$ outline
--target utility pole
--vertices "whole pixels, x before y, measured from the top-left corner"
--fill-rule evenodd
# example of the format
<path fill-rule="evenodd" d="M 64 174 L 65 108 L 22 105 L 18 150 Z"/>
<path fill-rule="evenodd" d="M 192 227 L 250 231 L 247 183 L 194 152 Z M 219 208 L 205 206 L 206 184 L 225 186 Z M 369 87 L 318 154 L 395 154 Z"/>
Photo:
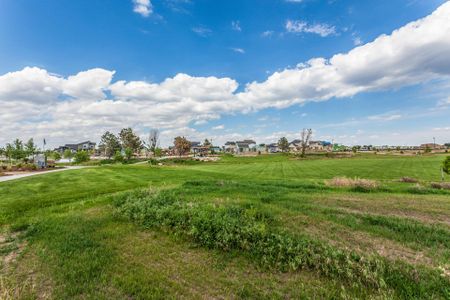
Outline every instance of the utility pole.
<path fill-rule="evenodd" d="M 436 146 L 435 137 L 433 137 L 433 149 L 436 149 Z"/>

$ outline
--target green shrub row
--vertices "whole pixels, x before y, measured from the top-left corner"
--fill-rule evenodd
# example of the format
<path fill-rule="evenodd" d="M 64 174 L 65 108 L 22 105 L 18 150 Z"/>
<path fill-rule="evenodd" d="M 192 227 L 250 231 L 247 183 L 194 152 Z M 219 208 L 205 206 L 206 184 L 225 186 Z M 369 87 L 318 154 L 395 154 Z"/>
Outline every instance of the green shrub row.
<path fill-rule="evenodd" d="M 226 251 L 241 251 L 265 267 L 273 267 L 283 271 L 305 269 L 315 271 L 330 278 L 340 280 L 353 287 L 368 288 L 379 290 L 394 290 L 400 298 L 413 298 L 448 297 L 450 293 L 450 282 L 436 271 L 424 268 L 416 269 L 404 263 L 389 261 L 381 257 L 364 257 L 352 252 L 342 250 L 304 235 L 293 235 L 281 230 L 277 227 L 271 214 L 261 209 L 250 206 L 227 206 L 187 201 L 171 190 L 156 192 L 145 190 L 140 190 L 118 195 L 114 201 L 118 213 L 148 228 L 158 228 L 189 239 L 204 247 Z"/>

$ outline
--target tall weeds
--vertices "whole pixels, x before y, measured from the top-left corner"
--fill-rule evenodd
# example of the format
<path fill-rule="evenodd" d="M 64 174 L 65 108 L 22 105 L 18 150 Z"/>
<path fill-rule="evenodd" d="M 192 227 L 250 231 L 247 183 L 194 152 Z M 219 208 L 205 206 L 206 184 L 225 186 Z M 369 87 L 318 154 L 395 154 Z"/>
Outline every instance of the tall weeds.
<path fill-rule="evenodd" d="M 423 268 L 415 270 L 412 266 L 399 262 L 392 262 L 377 256 L 364 257 L 352 252 L 342 250 L 304 235 L 292 235 L 277 227 L 271 214 L 257 207 L 230 206 L 186 201 L 175 192 L 170 190 L 159 192 L 144 190 L 138 190 L 117 196 L 114 202 L 119 215 L 124 216 L 148 228 L 158 228 L 189 239 L 202 246 L 225 251 L 240 251 L 258 262 L 262 266 L 274 268 L 284 271 L 305 269 L 315 271 L 324 276 L 342 281 L 351 286 L 375 289 L 380 291 L 394 290 L 397 295 L 403 298 L 412 298 L 447 297 L 450 292 L 450 282 L 436 271 Z"/>

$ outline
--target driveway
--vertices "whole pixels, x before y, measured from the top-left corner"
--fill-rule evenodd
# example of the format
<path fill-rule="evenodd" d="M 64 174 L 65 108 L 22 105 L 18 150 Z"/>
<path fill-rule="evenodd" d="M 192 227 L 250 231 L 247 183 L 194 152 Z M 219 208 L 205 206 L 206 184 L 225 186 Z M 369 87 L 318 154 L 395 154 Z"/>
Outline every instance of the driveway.
<path fill-rule="evenodd" d="M 18 179 L 32 176 L 36 176 L 38 175 L 51 173 L 55 172 L 59 172 L 69 170 L 79 169 L 86 168 L 85 166 L 69 166 L 61 169 L 51 170 L 47 171 L 35 172 L 26 173 L 22 174 L 8 175 L 4 176 L 0 176 L 0 182 L 8 181 Z"/>

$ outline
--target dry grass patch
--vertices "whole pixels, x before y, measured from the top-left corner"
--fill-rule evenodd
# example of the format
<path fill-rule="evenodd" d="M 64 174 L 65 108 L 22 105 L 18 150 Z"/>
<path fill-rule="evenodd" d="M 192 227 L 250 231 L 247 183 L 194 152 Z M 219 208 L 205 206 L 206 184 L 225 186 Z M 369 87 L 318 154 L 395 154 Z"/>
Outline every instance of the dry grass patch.
<path fill-rule="evenodd" d="M 366 190 L 370 190 L 378 188 L 379 186 L 378 182 L 374 180 L 358 178 L 339 177 L 335 177 L 332 179 L 325 182 L 329 186 L 339 187 L 360 188 Z"/>
<path fill-rule="evenodd" d="M 418 183 L 419 181 L 419 180 L 414 178 L 408 177 L 403 177 L 398 181 L 406 183 Z"/>
<path fill-rule="evenodd" d="M 450 190 L 450 182 L 434 182 L 430 184 L 431 187 L 435 189 L 443 189 Z"/>

